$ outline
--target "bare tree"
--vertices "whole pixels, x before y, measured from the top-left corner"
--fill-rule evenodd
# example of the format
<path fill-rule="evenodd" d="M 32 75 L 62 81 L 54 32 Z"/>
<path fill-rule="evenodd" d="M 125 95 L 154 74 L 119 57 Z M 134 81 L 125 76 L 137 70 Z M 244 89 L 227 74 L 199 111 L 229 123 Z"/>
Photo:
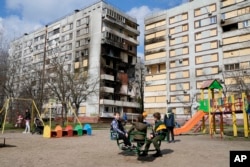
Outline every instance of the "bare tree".
<path fill-rule="evenodd" d="M 84 72 L 78 73 L 72 72 L 71 67 L 71 61 L 70 63 L 66 63 L 65 58 L 65 56 L 58 57 L 54 56 L 50 60 L 50 65 L 51 69 L 47 70 L 45 86 L 47 86 L 47 90 L 47 94 L 49 94 L 53 97 L 57 98 L 59 102 L 61 102 L 63 109 L 61 113 L 62 122 L 62 126 L 64 123 L 64 119 L 67 115 L 68 111 L 67 107 L 69 102 L 75 105 L 76 109 L 76 113 L 78 116 L 79 107 L 80 109 L 80 104 L 86 100 L 89 95 L 94 93 L 98 91 L 98 87 L 99 83 L 98 79 L 94 80 L 90 80 L 90 79 L 86 74 L 85 76 L 86 71 Z"/>
<path fill-rule="evenodd" d="M 222 73 L 222 77 L 223 93 L 225 97 L 233 93 L 233 94 L 237 94 L 239 95 L 244 92 L 245 93 L 249 96 L 250 94 L 250 86 L 249 79 L 250 81 L 250 76 L 249 72 L 247 68 L 242 66 L 243 67 L 234 70 L 228 71 L 223 71 Z"/>

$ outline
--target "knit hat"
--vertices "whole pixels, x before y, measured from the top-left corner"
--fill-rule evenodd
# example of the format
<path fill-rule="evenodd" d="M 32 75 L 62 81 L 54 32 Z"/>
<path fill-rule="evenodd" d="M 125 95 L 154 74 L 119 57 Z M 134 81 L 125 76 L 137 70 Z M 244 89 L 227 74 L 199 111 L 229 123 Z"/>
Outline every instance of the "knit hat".
<path fill-rule="evenodd" d="M 172 107 L 168 107 L 167 113 L 172 113 Z"/>

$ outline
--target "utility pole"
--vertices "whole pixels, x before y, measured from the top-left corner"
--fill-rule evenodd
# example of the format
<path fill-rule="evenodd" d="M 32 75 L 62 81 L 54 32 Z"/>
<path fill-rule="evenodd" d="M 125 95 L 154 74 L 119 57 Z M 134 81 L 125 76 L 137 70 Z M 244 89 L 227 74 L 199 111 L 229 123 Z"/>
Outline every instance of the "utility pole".
<path fill-rule="evenodd" d="M 40 103 L 41 107 L 40 105 L 40 111 L 42 110 L 44 94 L 44 85 L 45 69 L 46 59 L 47 43 L 47 29 L 48 25 L 46 25 L 45 28 L 45 37 L 44 48 L 43 63 L 42 73 L 41 84 L 41 92 Z"/>

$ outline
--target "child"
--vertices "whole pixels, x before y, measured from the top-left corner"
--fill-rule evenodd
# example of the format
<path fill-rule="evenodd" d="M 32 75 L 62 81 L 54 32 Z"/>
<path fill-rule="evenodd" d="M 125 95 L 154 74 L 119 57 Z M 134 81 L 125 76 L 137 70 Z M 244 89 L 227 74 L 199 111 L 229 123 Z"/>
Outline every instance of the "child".
<path fill-rule="evenodd" d="M 123 145 L 122 149 L 127 149 L 131 147 L 131 144 L 128 137 L 128 133 L 125 130 L 120 119 L 120 113 L 117 111 L 115 111 L 114 114 L 114 118 L 112 122 L 111 123 L 111 130 L 117 133 L 118 133 L 119 137 L 119 139 L 123 139 L 124 143 L 124 147 Z"/>
<path fill-rule="evenodd" d="M 26 109 L 25 114 L 25 126 L 26 124 L 25 131 L 22 133 L 30 133 L 30 123 L 31 117 L 30 113 L 28 109 Z"/>
<path fill-rule="evenodd" d="M 142 156 L 146 156 L 148 155 L 148 151 L 151 143 L 153 143 L 154 146 L 156 150 L 156 153 L 152 155 L 155 157 L 163 156 L 160 150 L 160 145 L 159 147 L 158 141 L 162 140 L 164 139 L 166 134 L 166 129 L 167 131 L 165 124 L 160 120 L 161 118 L 161 116 L 159 112 L 157 112 L 153 114 L 154 119 L 155 123 L 154 132 L 150 134 L 149 140 L 147 140 L 144 151 L 143 152 L 141 155 Z"/>
<path fill-rule="evenodd" d="M 21 125 L 23 118 L 21 114 L 19 114 L 17 119 L 16 126 L 16 127 L 20 128 L 21 126 Z"/>
<path fill-rule="evenodd" d="M 164 122 L 167 127 L 168 132 L 167 139 L 169 143 L 172 142 L 174 143 L 175 142 L 174 137 L 174 132 L 175 122 L 174 115 L 172 111 L 172 109 L 173 108 L 169 107 L 167 112 L 164 117 Z M 170 136 L 171 134 L 171 139 L 173 140 L 170 140 Z"/>
<path fill-rule="evenodd" d="M 146 125 L 143 121 L 143 115 L 138 115 L 137 120 L 136 122 L 132 123 L 132 127 L 130 128 L 128 132 L 129 134 L 134 131 L 135 132 L 143 132 L 145 134 L 145 135 L 140 134 L 135 134 L 134 137 L 135 140 L 145 140 L 145 136 L 146 134 L 147 132 L 147 123 Z"/>

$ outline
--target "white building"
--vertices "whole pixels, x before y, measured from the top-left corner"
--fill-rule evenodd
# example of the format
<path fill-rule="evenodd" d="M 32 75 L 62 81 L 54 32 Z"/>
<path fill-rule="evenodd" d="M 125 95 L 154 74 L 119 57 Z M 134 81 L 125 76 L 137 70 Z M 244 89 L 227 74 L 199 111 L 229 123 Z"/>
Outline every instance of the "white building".
<path fill-rule="evenodd" d="M 10 58 L 19 70 L 15 78 L 15 90 L 17 97 L 23 85 L 24 78 L 42 78 L 41 74 L 36 73 L 31 70 L 35 68 L 43 70 L 45 78 L 49 79 L 50 75 L 49 71 L 52 58 L 55 54 L 58 58 L 63 60 L 65 68 L 73 73 L 85 73 L 92 79 L 98 78 L 99 82 L 98 86 L 99 92 L 88 97 L 85 102 L 81 104 L 79 114 L 89 117 L 112 117 L 115 110 L 131 113 L 137 112 L 139 105 L 135 100 L 135 94 L 129 88 L 129 80 L 134 78 L 134 67 L 136 63 L 138 42 L 137 38 L 139 34 L 138 25 L 135 19 L 102 1 L 82 9 L 76 10 L 71 14 L 49 24 L 33 32 L 28 33 L 12 42 L 10 53 Z M 38 89 L 40 81 L 33 81 L 33 87 L 34 91 Z M 46 93 L 46 82 L 43 89 Z"/>

